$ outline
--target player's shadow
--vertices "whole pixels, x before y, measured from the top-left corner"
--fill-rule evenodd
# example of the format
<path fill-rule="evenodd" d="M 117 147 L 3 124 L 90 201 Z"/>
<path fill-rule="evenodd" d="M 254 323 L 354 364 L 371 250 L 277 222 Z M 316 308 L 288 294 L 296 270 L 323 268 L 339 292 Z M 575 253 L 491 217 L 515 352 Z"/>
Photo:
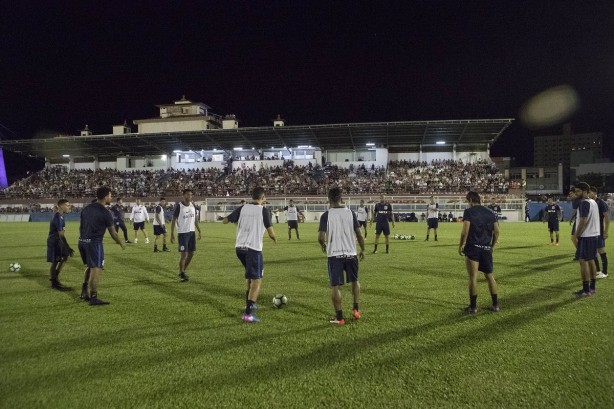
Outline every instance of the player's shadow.
<path fill-rule="evenodd" d="M 520 278 L 534 274 L 550 271 L 560 266 L 567 265 L 572 265 L 568 259 L 559 255 L 553 255 L 545 257 L 530 260 L 528 266 L 526 260 L 521 263 L 513 263 L 502 261 L 496 264 L 511 267 L 514 269 L 505 273 L 505 278 Z"/>
<path fill-rule="evenodd" d="M 517 307 L 525 307 L 536 304 L 540 304 L 564 296 L 566 300 L 574 301 L 570 288 L 572 288 L 573 284 L 579 281 L 576 279 L 571 279 L 566 281 L 558 283 L 555 285 L 549 285 L 537 287 L 529 292 L 520 292 L 508 295 L 504 295 L 500 298 L 500 302 L 504 310 L 511 309 Z M 486 297 L 488 297 L 488 293 L 486 291 Z"/>
<path fill-rule="evenodd" d="M 71 287 L 65 287 L 65 291 L 52 290 L 48 272 L 42 273 L 35 271 L 25 271 L 22 269 L 19 273 L 19 275 L 33 282 L 42 287 L 59 294 L 64 294 L 72 299 L 78 298 L 80 294 L 75 288 Z"/>
<path fill-rule="evenodd" d="M 92 348 L 103 340 L 105 345 L 129 343 L 142 340 L 149 341 L 153 338 L 158 337 L 176 337 L 185 332 L 219 330 L 224 327 L 232 327 L 237 325 L 232 323 L 205 326 L 200 318 L 194 320 L 168 321 L 163 324 L 157 323 L 149 325 L 125 327 L 125 328 L 114 328 L 100 332 L 86 332 L 81 336 L 75 338 L 63 339 L 57 341 L 45 342 L 43 349 L 40 344 L 16 349 L 13 354 L 5 355 L 3 362 L 17 362 L 27 356 L 29 360 L 38 356 L 39 354 L 42 360 L 51 353 L 66 353 L 74 351 L 82 351 L 88 348 Z"/>
<path fill-rule="evenodd" d="M 501 245 L 500 244 L 499 249 L 505 250 L 524 249 L 535 249 L 535 247 L 534 245 L 528 246 L 513 246 Z"/>
<path fill-rule="evenodd" d="M 219 312 L 226 317 L 238 317 L 235 309 L 230 308 L 228 303 L 221 302 L 218 298 L 204 291 L 200 291 L 197 293 L 189 292 L 189 287 L 185 287 L 194 284 L 192 283 L 183 283 L 175 282 L 173 283 L 148 281 L 144 280 L 139 283 L 160 294 L 181 300 L 199 306 L 208 305 Z"/>
<path fill-rule="evenodd" d="M 322 254 L 322 256 L 305 257 L 295 258 L 281 259 L 265 260 L 265 269 L 267 265 L 274 265 L 293 264 L 297 268 L 301 268 L 296 264 L 306 262 L 319 260 L 325 262 L 326 258 L 326 254 Z"/>
<path fill-rule="evenodd" d="M 466 321 L 460 312 L 449 314 L 441 319 L 403 328 L 377 333 L 362 337 L 350 337 L 345 333 L 338 334 L 339 340 L 313 348 L 306 348 L 297 355 L 275 357 L 263 363 L 232 371 L 207 375 L 198 379 L 189 379 L 182 385 L 187 388 L 195 388 L 199 385 L 215 383 L 231 390 L 242 387 L 246 379 L 250 379 L 255 372 L 261 374 L 260 381 L 264 382 L 268 381 L 267 377 L 278 379 L 281 377 L 290 379 L 329 367 L 334 368 L 369 351 L 380 351 L 389 345 L 409 337 L 424 337 L 431 333 L 437 335 L 447 332 L 451 335 L 439 342 L 420 343 L 419 347 L 401 349 L 393 356 L 380 360 L 379 367 L 394 366 L 401 360 L 405 362 L 418 362 L 438 356 L 448 354 L 471 345 L 481 345 L 485 340 L 500 337 L 505 333 L 519 329 L 573 302 L 573 300 L 567 300 L 544 305 L 535 308 L 528 313 L 524 311 L 515 315 L 501 314 L 476 331 L 473 325 L 460 334 L 455 331 L 444 331 L 445 328 L 463 326 Z M 174 386 L 162 386 L 153 391 L 142 392 L 144 398 L 152 392 L 161 397 L 173 392 Z M 478 316 L 464 316 L 468 318 L 478 318 Z"/>

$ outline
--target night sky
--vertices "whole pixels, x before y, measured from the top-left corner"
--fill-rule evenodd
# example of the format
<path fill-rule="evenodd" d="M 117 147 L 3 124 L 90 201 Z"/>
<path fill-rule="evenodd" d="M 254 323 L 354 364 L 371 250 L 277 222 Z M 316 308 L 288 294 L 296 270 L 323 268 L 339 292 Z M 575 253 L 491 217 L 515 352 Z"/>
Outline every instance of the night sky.
<path fill-rule="evenodd" d="M 188 99 L 209 105 L 216 114 L 236 114 L 242 126 L 269 126 L 279 112 L 289 125 L 360 122 L 501 118 L 516 118 L 523 102 L 540 91 L 562 84 L 572 85 L 580 97 L 581 107 L 570 120 L 574 132 L 604 132 L 606 155 L 613 159 L 611 138 L 614 125 L 614 1 L 560 1 L 448 0 L 343 2 L 339 1 L 153 1 L 3 2 L 0 6 L 0 132 L 5 139 L 25 139 L 41 135 L 76 134 L 86 123 L 95 134 L 111 133 L 113 124 L 158 116 L 157 104 L 171 103 L 185 94 Z M 494 144 L 491 155 L 516 157 L 518 165 L 532 165 L 532 136 L 561 133 L 561 126 L 531 131 L 517 122 Z M 41 163 L 4 152 L 10 181 Z"/>

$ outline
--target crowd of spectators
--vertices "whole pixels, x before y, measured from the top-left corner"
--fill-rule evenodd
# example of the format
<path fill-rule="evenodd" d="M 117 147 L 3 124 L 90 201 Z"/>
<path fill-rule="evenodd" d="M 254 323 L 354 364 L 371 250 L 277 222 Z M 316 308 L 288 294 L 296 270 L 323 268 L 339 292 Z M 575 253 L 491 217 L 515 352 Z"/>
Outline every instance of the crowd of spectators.
<path fill-rule="evenodd" d="M 434 160 L 430 163 L 415 161 L 391 161 L 388 167 L 389 177 L 393 184 L 394 191 L 417 192 L 428 194 L 451 194 L 473 190 L 484 193 L 506 193 L 509 188 L 509 182 L 491 161 L 482 160 L 472 163 L 465 163 L 455 160 Z"/>
<path fill-rule="evenodd" d="M 255 186 L 263 186 L 269 195 L 326 195 L 330 187 L 340 186 L 347 195 L 381 194 L 458 194 L 473 189 L 483 193 L 508 193 L 509 183 L 491 162 L 483 161 L 472 163 L 450 160 L 435 160 L 430 163 L 413 161 L 391 161 L 387 168 L 361 165 L 344 168 L 333 166 L 322 167 L 317 165 L 297 166 L 291 161 L 285 161 L 282 166 L 264 167 L 249 166 L 232 169 L 211 168 L 183 170 L 179 169 L 123 171 L 109 169 L 91 170 L 68 170 L 63 166 L 49 167 L 15 183 L 3 191 L 4 198 L 12 199 L 57 197 L 74 198 L 93 197 L 98 186 L 109 186 L 117 197 L 143 197 L 180 196 L 184 188 L 192 188 L 198 195 L 211 197 L 234 196 L 247 196 Z"/>

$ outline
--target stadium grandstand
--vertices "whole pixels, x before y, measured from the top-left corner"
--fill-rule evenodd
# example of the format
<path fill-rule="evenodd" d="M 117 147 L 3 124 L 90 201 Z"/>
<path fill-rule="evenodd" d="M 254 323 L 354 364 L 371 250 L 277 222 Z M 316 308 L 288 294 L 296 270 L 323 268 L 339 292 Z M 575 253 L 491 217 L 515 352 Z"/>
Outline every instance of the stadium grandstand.
<path fill-rule="evenodd" d="M 201 213 L 202 220 L 211 220 L 232 209 L 256 185 L 264 186 L 272 206 L 281 206 L 291 197 L 306 209 L 307 221 L 314 221 L 326 207 L 326 192 L 333 185 L 341 186 L 348 195 L 351 207 L 363 199 L 373 204 L 385 193 L 394 204 L 400 219 L 420 219 L 430 195 L 436 196 L 443 213 L 457 215 L 464 209 L 464 195 L 470 188 L 486 195 L 486 200 L 500 202 L 507 220 L 524 220 L 524 198 L 520 184 L 504 176 L 490 159 L 489 148 L 509 126 L 514 119 L 487 119 L 358 123 L 287 126 L 279 115 L 269 127 L 239 127 L 239 120 L 233 115 L 217 116 L 203 103 L 189 101 L 184 97 L 172 104 L 158 105 L 160 117 L 133 121 L 137 133 L 126 123 L 114 126 L 111 134 L 93 135 L 87 127 L 78 135 L 67 135 L 38 139 L 1 140 L 0 148 L 45 159 L 44 169 L 14 183 L 0 193 L 0 213 L 10 220 L 10 215 L 49 213 L 58 197 L 67 197 L 77 206 L 89 202 L 97 186 L 109 185 L 115 196 L 122 196 L 127 207 L 138 197 L 147 205 L 153 206 L 161 195 L 177 201 L 183 188 L 191 187 L 206 210 Z"/>

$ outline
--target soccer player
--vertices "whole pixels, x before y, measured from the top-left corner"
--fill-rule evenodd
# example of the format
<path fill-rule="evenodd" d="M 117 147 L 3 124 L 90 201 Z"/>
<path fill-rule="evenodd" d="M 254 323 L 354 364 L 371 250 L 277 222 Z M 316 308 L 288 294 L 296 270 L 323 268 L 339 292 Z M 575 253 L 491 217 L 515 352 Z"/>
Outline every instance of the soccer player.
<path fill-rule="evenodd" d="M 110 204 L 112 199 L 112 195 L 111 191 L 108 187 L 104 186 L 97 189 L 96 195 L 97 200 L 83 208 L 80 215 L 80 234 L 78 247 L 83 263 L 87 265 L 84 275 L 84 281 L 80 298 L 93 306 L 97 306 L 109 304 L 109 302 L 99 299 L 97 295 L 99 276 L 102 270 L 104 260 L 103 237 L 106 229 L 115 242 L 125 249 L 125 244 L 119 237 L 113 225 L 113 216 L 106 206 Z"/>
<path fill-rule="evenodd" d="M 571 188 L 568 198 L 572 203 L 572 215 L 570 219 L 570 225 L 572 225 L 571 236 L 572 243 L 577 247 L 576 242 L 574 238 L 575 231 L 576 229 L 576 225 L 578 210 L 581 200 L 582 202 L 582 197 L 576 194 L 575 188 Z M 573 261 L 578 261 L 577 257 L 578 256 L 574 255 Z"/>
<path fill-rule="evenodd" d="M 427 207 L 427 232 L 425 241 L 429 241 L 429 234 L 431 229 L 434 229 L 434 240 L 438 242 L 437 234 L 438 222 L 439 216 L 438 203 L 436 203 L 433 196 L 430 197 L 430 202 Z"/>
<path fill-rule="evenodd" d="M 123 232 L 125 243 L 131 243 L 128 238 L 128 234 L 127 229 L 125 223 L 125 216 L 122 198 L 116 198 L 116 204 L 110 207 L 110 209 L 113 215 L 114 221 L 114 227 L 118 233 L 120 228 Z"/>
<path fill-rule="evenodd" d="M 275 218 L 277 224 L 279 224 L 279 211 L 278 209 L 274 209 L 272 213 Z"/>
<path fill-rule="evenodd" d="M 373 254 L 378 254 L 378 246 L 380 235 L 384 232 L 386 247 L 386 253 L 389 254 L 389 240 L 390 230 L 389 221 L 391 221 L 393 229 L 395 226 L 393 210 L 391 204 L 386 201 L 383 193 L 380 197 L 380 202 L 374 206 L 373 215 L 371 219 L 370 224 L 375 220 L 376 222 L 376 234 Z"/>
<path fill-rule="evenodd" d="M 176 203 L 171 224 L 171 243 L 174 243 L 175 237 L 175 226 L 177 226 L 178 245 L 178 249 L 180 253 L 179 268 L 179 278 L 181 282 L 187 282 L 189 278 L 186 273 L 188 267 L 191 261 L 196 248 L 196 237 L 195 230 L 198 231 L 197 239 L 201 240 L 201 232 L 197 215 L 198 207 L 192 204 L 193 192 L 190 188 L 183 191 L 183 201 Z"/>
<path fill-rule="evenodd" d="M 346 282 L 351 283 L 353 298 L 353 310 L 352 314 L 355 319 L 360 319 L 359 305 L 360 285 L 358 280 L 359 270 L 358 258 L 364 260 L 364 242 L 356 215 L 348 208 L 342 205 L 341 189 L 336 187 L 329 190 L 328 196 L 330 208 L 322 214 L 320 221 L 318 239 L 323 252 L 327 253 L 328 259 L 328 272 L 331 289 L 331 299 L 337 316 L 330 321 L 331 324 L 341 326 L 345 324 L 342 307 L 342 297 L 340 289 L 344 284 L 344 271 Z M 357 256 L 355 237 L 359 244 L 360 250 Z"/>
<path fill-rule="evenodd" d="M 58 210 L 54 215 L 50 223 L 50 227 L 47 240 L 47 261 L 51 263 L 50 274 L 51 288 L 61 291 L 70 290 L 61 284 L 58 278 L 62 268 L 65 264 L 68 257 L 73 255 L 74 251 L 68 244 L 65 235 L 65 227 L 64 214 L 70 212 L 71 205 L 67 199 L 60 199 L 57 203 Z"/>
<path fill-rule="evenodd" d="M 549 197 L 546 208 L 544 210 L 544 224 L 547 220 L 548 224 L 548 228 L 551 240 L 550 245 L 554 245 L 559 246 L 559 220 L 561 216 L 562 211 L 559 205 L 554 203 L 553 199 Z M 554 239 L 553 232 L 556 236 L 556 242 L 555 244 Z"/>
<path fill-rule="evenodd" d="M 608 263 L 607 254 L 605 248 L 605 241 L 607 240 L 610 220 L 609 213 L 609 208 L 606 202 L 597 196 L 597 188 L 591 186 L 589 193 L 589 197 L 595 201 L 599 210 L 600 226 L 600 233 L 597 246 L 597 252 L 601 259 L 603 268 L 600 270 L 599 262 L 596 254 L 594 260 L 596 267 L 597 274 L 595 277 L 599 279 L 608 277 Z"/>
<path fill-rule="evenodd" d="M 494 198 L 493 197 L 491 204 L 487 206 L 495 215 L 497 218 L 497 220 L 499 220 L 502 214 L 502 212 L 501 208 L 496 202 Z"/>
<path fill-rule="evenodd" d="M 264 230 L 268 233 L 269 238 L 276 242 L 276 238 L 269 211 L 263 205 L 266 201 L 264 188 L 260 187 L 255 187 L 252 194 L 252 202 L 239 207 L 222 220 L 225 225 L 230 222 L 237 223 L 237 228 L 235 248 L 237 257 L 245 268 L 245 277 L 247 286 L 246 295 L 246 306 L 242 319 L 245 323 L 256 323 L 260 321 L 253 313 L 260 290 L 263 270 L 263 262 L 262 251 Z"/>
<path fill-rule="evenodd" d="M 291 232 L 293 228 L 296 232 L 296 239 L 300 240 L 298 228 L 298 220 L 299 214 L 304 215 L 302 211 L 297 207 L 294 204 L 293 200 L 290 198 L 289 205 L 283 208 L 284 211 L 287 211 L 288 233 L 289 240 L 291 240 Z"/>
<path fill-rule="evenodd" d="M 144 227 L 145 226 L 145 222 L 149 222 L 149 216 L 147 210 L 145 206 L 141 204 L 141 200 L 137 198 L 136 201 L 136 205 L 132 209 L 130 220 L 133 221 L 135 239 L 134 237 L 134 243 L 138 243 L 138 231 L 141 230 L 145 238 L 145 243 L 149 245 L 149 239 Z"/>
<path fill-rule="evenodd" d="M 486 207 L 482 206 L 480 197 L 477 192 L 471 191 L 465 196 L 469 206 L 463 213 L 463 226 L 460 238 L 459 249 L 459 254 L 465 257 L 466 268 L 469 278 L 469 290 L 470 304 L 462 311 L 472 314 L 477 313 L 477 281 L 478 271 L 483 272 L 487 281 L 492 301 L 491 311 L 496 312 L 500 310 L 497 293 L 497 287 L 493 272 L 493 263 L 492 252 L 499 235 L 499 227 L 494 213 Z"/>
<path fill-rule="evenodd" d="M 168 248 L 166 243 L 167 233 L 165 222 L 165 217 L 164 210 L 166 203 L 166 199 L 163 197 L 161 197 L 159 203 L 155 208 L 154 213 L 153 229 L 155 238 L 154 239 L 154 252 L 159 252 L 157 244 L 158 244 L 158 238 L 162 235 L 162 242 L 163 246 L 162 251 L 167 252 L 171 251 Z"/>
<path fill-rule="evenodd" d="M 577 213 L 577 225 L 572 239 L 576 247 L 576 257 L 579 261 L 582 280 L 582 289 L 573 294 L 578 298 L 593 295 L 596 290 L 595 286 L 596 282 L 596 267 L 594 259 L 597 252 L 598 240 L 600 234 L 599 221 L 599 210 L 597 204 L 594 200 L 589 198 L 590 187 L 587 183 L 581 182 L 576 185 L 575 190 L 576 197 L 581 198 Z"/>
<path fill-rule="evenodd" d="M 368 210 L 365 204 L 364 205 L 364 200 L 361 199 L 356 213 L 359 226 L 364 228 L 364 238 L 368 237 L 367 236 L 367 224 Z"/>

